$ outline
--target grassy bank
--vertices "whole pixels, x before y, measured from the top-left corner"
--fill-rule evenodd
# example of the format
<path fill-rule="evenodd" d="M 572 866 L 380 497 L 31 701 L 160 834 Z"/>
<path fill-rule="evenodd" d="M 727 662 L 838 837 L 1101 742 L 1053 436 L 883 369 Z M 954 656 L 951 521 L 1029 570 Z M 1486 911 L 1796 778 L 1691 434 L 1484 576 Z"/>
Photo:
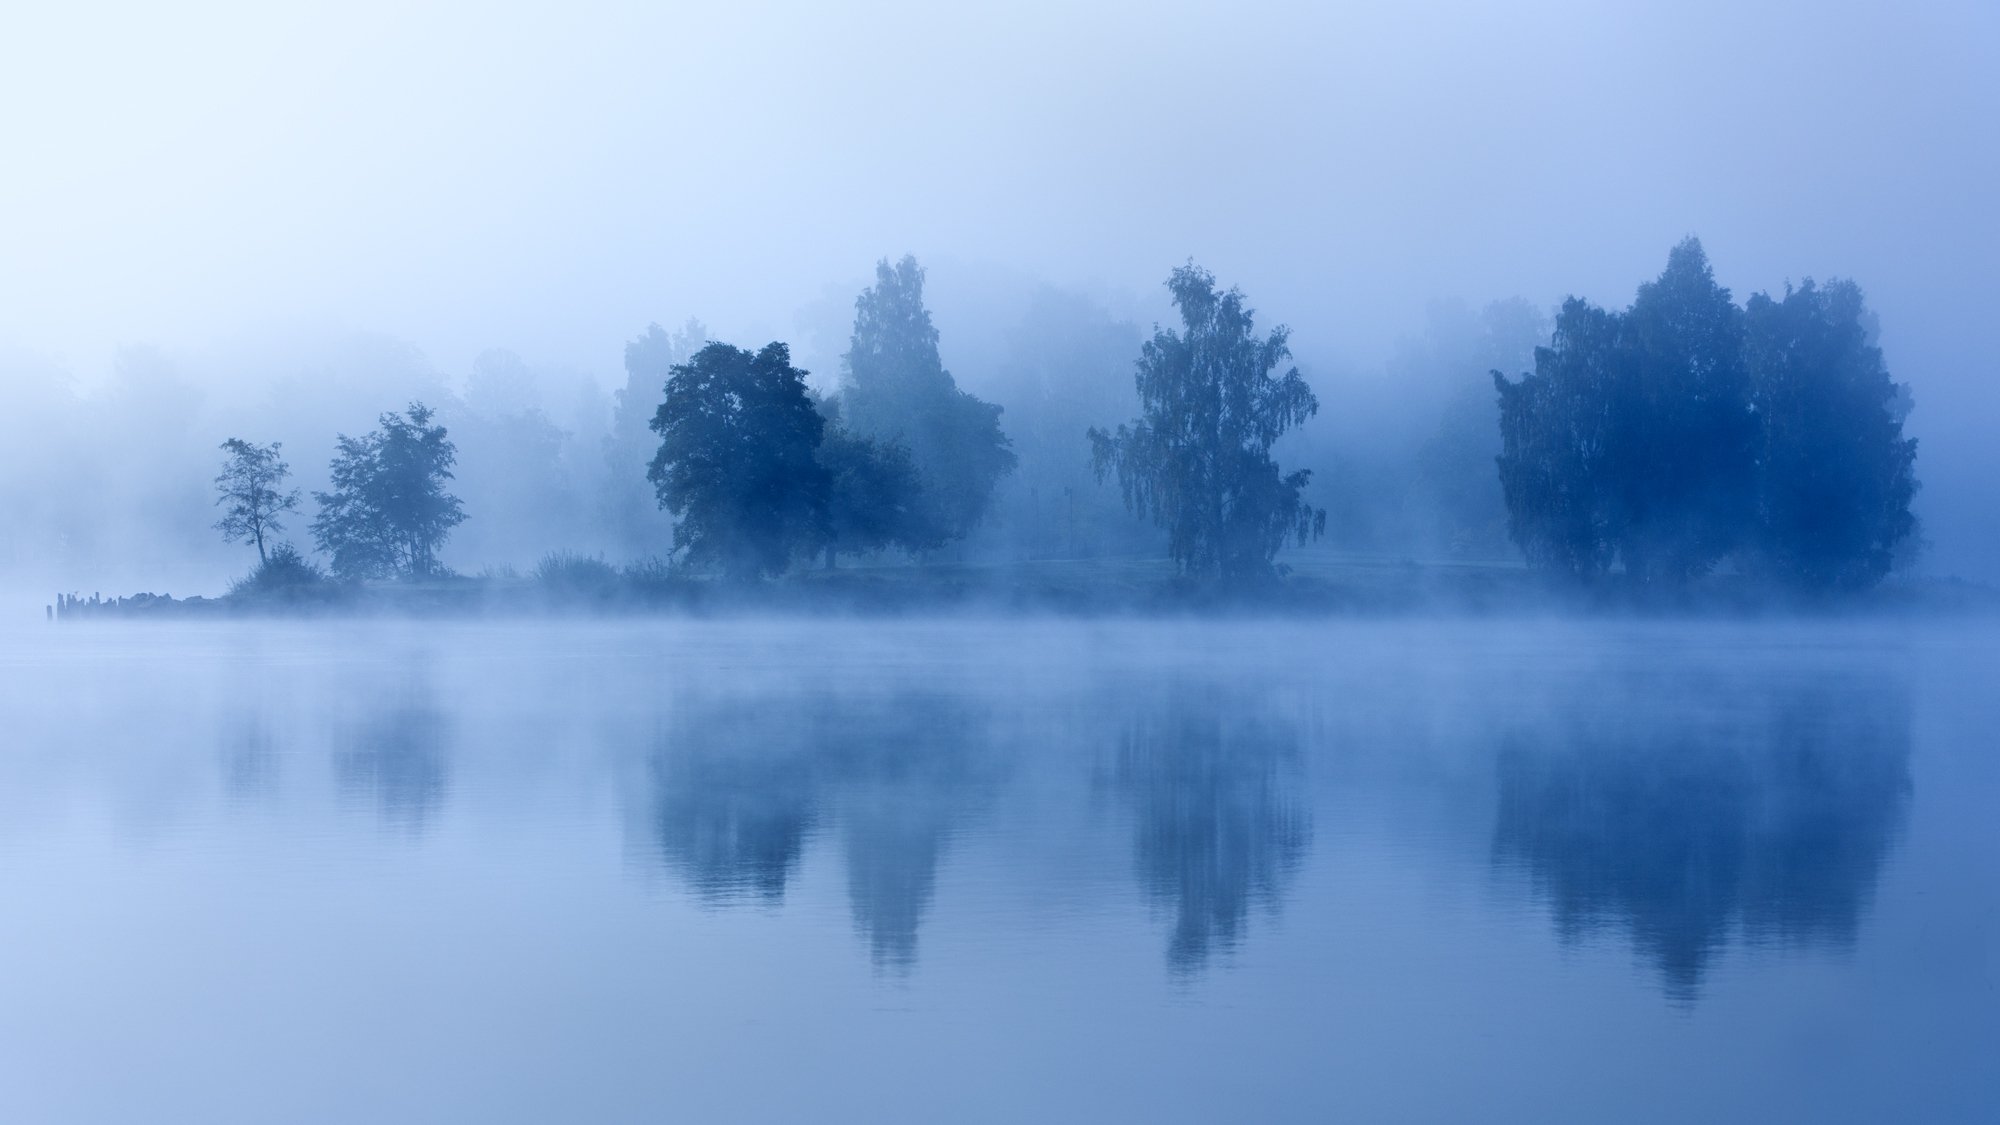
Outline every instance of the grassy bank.
<path fill-rule="evenodd" d="M 1429 563 L 1378 557 L 1322 554 L 1301 558 L 1283 574 L 1250 585 L 1224 588 L 1179 578 L 1163 559 L 1055 560 L 1011 563 L 862 566 L 798 571 L 772 581 L 747 585 L 650 566 L 619 569 L 594 559 L 554 555 L 531 576 L 497 575 L 357 583 L 315 577 L 283 585 L 243 582 L 225 596 L 178 598 L 143 593 L 122 598 L 62 599 L 49 608 L 55 619 L 399 615 L 403 616 L 700 614 L 1009 612 L 1072 616 L 1180 614 L 1488 614 L 1554 612 L 1727 613 L 1990 612 L 2000 607 L 2000 594 L 1987 587 L 1952 580 L 1897 579 L 1871 591 L 1826 604 L 1790 601 L 1740 576 L 1717 575 L 1678 591 L 1637 593 L 1614 579 L 1588 591 L 1559 589 L 1521 566 L 1502 563 Z"/>

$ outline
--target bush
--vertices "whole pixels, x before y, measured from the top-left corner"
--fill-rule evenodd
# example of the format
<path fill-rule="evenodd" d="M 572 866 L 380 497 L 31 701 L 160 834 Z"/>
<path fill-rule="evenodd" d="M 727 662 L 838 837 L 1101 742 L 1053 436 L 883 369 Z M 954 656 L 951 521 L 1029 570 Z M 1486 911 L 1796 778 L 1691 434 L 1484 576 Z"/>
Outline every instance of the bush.
<path fill-rule="evenodd" d="M 618 570 L 600 557 L 582 555 L 567 551 L 557 551 L 544 556 L 534 570 L 533 579 L 548 591 L 574 597 L 608 598 L 618 594 L 621 582 Z"/>
<path fill-rule="evenodd" d="M 276 546 L 251 574 L 233 584 L 229 593 L 240 596 L 292 596 L 320 588 L 328 582 L 326 573 L 289 543 Z"/>

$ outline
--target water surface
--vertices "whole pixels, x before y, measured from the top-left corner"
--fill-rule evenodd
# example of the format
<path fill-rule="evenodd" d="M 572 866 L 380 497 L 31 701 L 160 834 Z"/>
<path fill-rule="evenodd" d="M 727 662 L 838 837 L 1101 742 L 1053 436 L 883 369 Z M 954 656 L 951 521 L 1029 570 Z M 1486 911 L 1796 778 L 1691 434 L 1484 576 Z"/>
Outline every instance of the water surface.
<path fill-rule="evenodd" d="M 465 1121 L 1992 1120 L 2000 1116 L 1999 634 L 1968 624 L 650 622 L 626 623 L 85 625 L 0 634 L 0 1119 L 11 1121 Z"/>

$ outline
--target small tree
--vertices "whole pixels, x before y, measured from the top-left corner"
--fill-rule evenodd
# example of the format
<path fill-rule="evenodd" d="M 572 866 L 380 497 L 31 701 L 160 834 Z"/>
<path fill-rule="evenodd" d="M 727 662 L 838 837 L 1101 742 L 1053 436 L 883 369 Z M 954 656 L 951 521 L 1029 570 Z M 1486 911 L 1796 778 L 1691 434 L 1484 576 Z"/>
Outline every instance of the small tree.
<path fill-rule="evenodd" d="M 821 531 L 827 505 L 828 475 L 816 458 L 825 424 L 806 391 L 805 372 L 792 366 L 787 346 L 775 341 L 756 353 L 713 342 L 673 369 L 651 427 L 662 439 L 648 472 L 661 507 L 679 517 L 673 544 L 693 562 L 717 565 L 733 579 L 750 580 L 784 571 L 794 551 L 810 546 Z"/>
<path fill-rule="evenodd" d="M 291 471 L 281 456 L 281 442 L 260 446 L 233 437 L 220 445 L 226 456 L 223 467 L 214 482 L 218 494 L 216 504 L 226 506 L 223 518 L 215 526 L 228 542 L 253 543 L 259 551 L 260 565 L 268 561 L 266 537 L 283 530 L 280 514 L 296 512 L 300 490 L 282 488 Z"/>
<path fill-rule="evenodd" d="M 1143 416 L 1111 433 L 1093 427 L 1088 433 L 1098 479 L 1116 471 L 1126 504 L 1169 532 L 1169 553 L 1183 573 L 1201 577 L 1244 578 L 1270 573 L 1274 556 L 1288 539 L 1302 544 L 1324 533 L 1326 513 L 1307 504 L 1302 496 L 1310 470 L 1282 474 L 1268 451 L 1280 435 L 1317 413 L 1318 401 L 1295 367 L 1273 374 L 1290 357 L 1287 328 L 1279 327 L 1260 339 L 1240 290 L 1217 292 L 1213 275 L 1191 264 L 1175 269 L 1167 284 L 1183 321 L 1182 333 L 1157 328 L 1138 359 L 1136 381 Z"/>
<path fill-rule="evenodd" d="M 321 509 L 311 528 L 317 543 L 331 557 L 334 573 L 350 578 L 433 575 L 440 570 L 436 554 L 451 529 L 466 519 L 459 499 L 444 490 L 455 461 L 455 448 L 442 425 L 434 425 L 434 411 L 420 403 L 412 403 L 403 414 L 385 413 L 379 417 L 379 429 L 359 438 L 338 435 L 338 451 L 330 467 L 332 491 L 314 493 Z"/>
<path fill-rule="evenodd" d="M 1917 440 L 1902 436 L 1907 397 L 1891 378 L 1873 341 L 1861 292 L 1852 282 L 1836 281 L 1822 288 L 1808 281 L 1779 300 L 1761 293 L 1751 298 L 1746 309 L 1747 345 L 1757 415 L 1762 422 L 1758 455 L 1758 563 L 1786 583 L 1811 592 L 1869 586 L 1888 573 L 1895 550 L 1916 528 L 1909 507 L 1917 487 L 1913 473 Z"/>

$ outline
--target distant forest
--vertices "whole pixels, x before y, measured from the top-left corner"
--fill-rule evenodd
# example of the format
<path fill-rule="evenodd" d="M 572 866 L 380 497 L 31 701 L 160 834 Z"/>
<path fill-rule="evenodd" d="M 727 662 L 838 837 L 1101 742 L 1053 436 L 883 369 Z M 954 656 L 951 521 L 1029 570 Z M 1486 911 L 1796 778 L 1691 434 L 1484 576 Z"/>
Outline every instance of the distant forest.
<path fill-rule="evenodd" d="M 1042 294 L 1010 341 L 1016 397 L 998 404 L 966 391 L 945 366 L 917 261 L 883 262 L 858 298 L 836 385 L 816 391 L 784 341 L 717 342 L 697 320 L 670 331 L 654 324 L 624 347 L 625 382 L 604 411 L 581 409 L 567 430 L 528 398 L 529 377 L 510 356 L 486 356 L 466 391 L 393 404 L 368 432 L 334 435 L 322 489 L 296 487 L 288 448 L 267 434 L 229 436 L 213 484 L 213 531 L 258 556 L 239 592 L 278 592 L 343 582 L 449 577 L 445 556 L 516 559 L 522 541 L 540 539 L 538 577 L 575 584 L 671 575 L 759 583 L 794 571 L 862 562 L 1164 556 L 1188 583 L 1251 586 L 1283 576 L 1283 552 L 1308 544 L 1486 561 L 1520 560 L 1558 586 L 1678 591 L 1718 571 L 1811 596 L 1861 590 L 1878 582 L 1914 550 L 1915 441 L 1902 433 L 1912 396 L 1889 376 L 1858 286 L 1808 283 L 1736 304 L 1690 238 L 1623 311 L 1569 299 L 1549 324 L 1523 301 L 1460 313 L 1397 358 L 1417 423 L 1397 442 L 1354 440 L 1348 450 L 1311 435 L 1322 401 L 1293 363 L 1287 328 L 1259 328 L 1246 296 L 1190 262 L 1167 279 L 1176 319 L 1146 336 L 1077 299 Z M 23 496 L 21 529 L 77 548 L 101 532 L 105 515 L 39 507 Z M 180 499 L 162 506 L 187 533 L 186 481 L 139 482 Z M 171 426 L 173 403 L 161 403 L 124 423 Z M 1361 413 L 1365 404 L 1334 401 L 1332 414 Z M 84 474 L 117 472 L 116 462 L 79 467 Z M 578 436 L 589 413 L 599 437 Z"/>

